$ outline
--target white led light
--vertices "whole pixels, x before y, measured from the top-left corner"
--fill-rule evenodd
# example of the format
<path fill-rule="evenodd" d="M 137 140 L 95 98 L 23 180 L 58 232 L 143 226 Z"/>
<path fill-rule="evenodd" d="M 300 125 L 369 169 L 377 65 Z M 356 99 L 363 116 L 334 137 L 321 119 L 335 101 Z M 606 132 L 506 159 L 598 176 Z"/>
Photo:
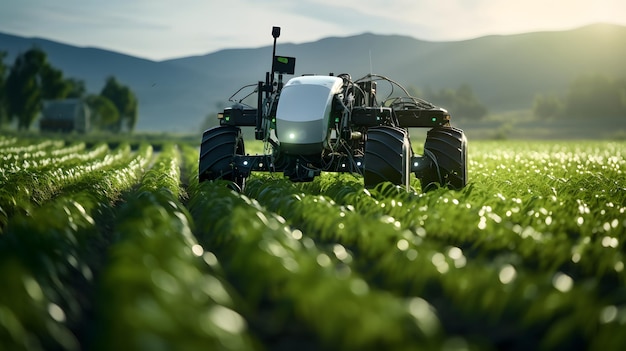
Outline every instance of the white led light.
<path fill-rule="evenodd" d="M 360 166 L 362 165 L 361 161 L 357 161 L 357 166 L 361 167 Z"/>
<path fill-rule="evenodd" d="M 414 167 L 417 167 L 418 166 L 418 162 L 416 162 L 418 161 L 414 162 Z"/>
<path fill-rule="evenodd" d="M 289 135 L 289 139 L 293 139 L 291 140 L 295 139 L 295 133 L 290 133 Z"/>
<path fill-rule="evenodd" d="M 248 165 L 248 161 L 247 160 L 243 162 L 243 165 L 246 166 Z"/>

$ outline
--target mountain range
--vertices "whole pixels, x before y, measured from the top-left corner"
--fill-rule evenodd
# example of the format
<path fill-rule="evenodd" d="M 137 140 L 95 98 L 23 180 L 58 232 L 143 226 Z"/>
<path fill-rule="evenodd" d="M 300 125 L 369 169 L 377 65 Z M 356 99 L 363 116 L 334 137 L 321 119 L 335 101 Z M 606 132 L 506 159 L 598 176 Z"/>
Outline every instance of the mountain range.
<path fill-rule="evenodd" d="M 462 84 L 468 84 L 481 102 L 493 113 L 531 108 L 536 94 L 564 94 L 571 81 L 584 74 L 600 73 L 613 77 L 626 78 L 626 27 L 612 24 L 597 24 L 566 31 L 539 32 L 511 35 L 495 35 L 460 41 L 432 42 L 405 36 L 367 33 L 345 37 L 331 37 L 303 44 L 278 43 L 276 54 L 296 57 L 296 75 L 306 74 L 349 73 L 354 78 L 359 78 L 371 72 L 389 77 L 407 87 L 437 90 L 447 88 L 455 89 Z M 256 48 L 226 49 L 204 55 L 157 61 L 147 60 L 97 48 L 73 46 L 40 38 L 29 38 L 0 33 L 0 50 L 8 53 L 5 63 L 11 65 L 16 56 L 34 46 L 45 51 L 51 64 L 64 72 L 64 76 L 83 80 L 89 93 L 99 93 L 108 76 L 115 76 L 119 82 L 130 87 L 139 99 L 139 117 L 136 129 L 142 131 L 198 132 L 207 115 L 214 114 L 226 104 L 229 97 L 240 87 L 263 80 L 271 64 L 272 46 L 269 34 L 267 46 Z M 451 111 L 452 115 L 462 119 L 462 111 Z"/>

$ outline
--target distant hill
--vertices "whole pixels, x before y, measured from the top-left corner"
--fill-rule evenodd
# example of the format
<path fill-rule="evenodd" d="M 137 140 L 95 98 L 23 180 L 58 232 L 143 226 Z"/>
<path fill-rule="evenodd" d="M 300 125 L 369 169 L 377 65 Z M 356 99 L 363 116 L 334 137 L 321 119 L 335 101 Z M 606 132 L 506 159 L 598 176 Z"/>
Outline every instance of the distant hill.
<path fill-rule="evenodd" d="M 580 74 L 600 73 L 615 77 L 626 77 L 626 26 L 598 24 L 567 31 L 543 32 L 501 36 L 488 36 L 465 41 L 431 42 L 404 36 L 365 34 L 347 37 L 334 37 L 303 44 L 278 44 L 277 54 L 297 57 L 296 75 L 308 73 L 350 73 L 353 78 L 358 78 L 372 71 L 389 77 L 404 85 L 425 89 L 455 88 L 464 83 L 469 84 L 481 101 L 487 105 L 490 111 L 503 112 L 531 107 L 536 93 L 564 93 L 569 83 Z M 217 111 L 217 105 L 224 104 L 230 95 L 241 86 L 262 80 L 271 63 L 271 36 L 267 46 L 259 48 L 222 50 L 205 55 L 155 62 L 95 48 L 82 48 L 42 39 L 0 34 L 0 49 L 9 52 L 6 62 L 10 65 L 18 54 L 36 45 L 46 51 L 52 65 L 62 70 L 66 76 L 84 80 L 90 93 L 99 92 L 108 76 L 115 75 L 122 84 L 128 85 L 138 96 L 140 105 L 137 129 L 145 131 L 197 131 L 206 115 Z M 462 118 L 462 111 L 451 111 L 453 115 Z"/>

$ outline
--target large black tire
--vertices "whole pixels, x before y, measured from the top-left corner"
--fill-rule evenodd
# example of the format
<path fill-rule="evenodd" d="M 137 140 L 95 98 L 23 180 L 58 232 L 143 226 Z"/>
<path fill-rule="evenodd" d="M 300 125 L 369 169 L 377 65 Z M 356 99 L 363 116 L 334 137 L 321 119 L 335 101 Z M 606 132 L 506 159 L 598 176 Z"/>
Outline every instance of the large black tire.
<path fill-rule="evenodd" d="M 245 150 L 242 132 L 239 127 L 229 126 L 219 126 L 207 130 L 203 133 L 199 159 L 199 181 L 214 180 L 221 179 L 231 181 L 239 190 L 243 189 L 245 185 L 246 175 L 238 173 L 234 167 L 234 155 L 245 155 Z"/>
<path fill-rule="evenodd" d="M 426 140 L 424 146 L 424 154 L 431 162 L 432 167 L 421 174 L 415 174 L 420 180 L 422 191 L 426 191 L 437 188 L 438 186 L 456 190 L 464 188 L 467 183 L 467 140 L 462 130 L 454 127 L 437 127 L 428 131 Z"/>
<path fill-rule="evenodd" d="M 388 126 L 370 127 L 367 132 L 367 139 L 365 144 L 364 165 L 364 184 L 366 188 L 371 188 L 380 183 L 388 181 L 392 183 L 406 187 L 408 190 L 410 178 L 410 163 L 412 155 L 411 147 L 407 131 L 401 128 Z"/>

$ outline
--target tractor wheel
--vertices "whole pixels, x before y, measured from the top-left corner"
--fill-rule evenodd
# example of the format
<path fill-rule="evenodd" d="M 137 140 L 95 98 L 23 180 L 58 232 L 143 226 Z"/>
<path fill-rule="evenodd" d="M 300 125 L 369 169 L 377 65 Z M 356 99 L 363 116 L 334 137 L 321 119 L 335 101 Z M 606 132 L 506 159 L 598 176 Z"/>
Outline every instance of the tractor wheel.
<path fill-rule="evenodd" d="M 410 172 L 410 163 L 412 155 L 412 151 L 407 131 L 401 128 L 388 126 L 379 126 L 368 129 L 364 153 L 364 184 L 366 188 L 372 188 L 378 184 L 386 181 L 409 188 Z"/>
<path fill-rule="evenodd" d="M 467 182 L 467 140 L 462 130 L 454 127 L 438 127 L 428 131 L 426 140 L 424 146 L 424 154 L 431 162 L 431 166 L 428 170 L 421 174 L 415 174 L 420 180 L 422 190 L 424 192 L 437 187 L 437 185 L 451 189 L 458 190 L 466 186 Z"/>
<path fill-rule="evenodd" d="M 207 130 L 203 133 L 199 159 L 199 181 L 223 179 L 233 182 L 235 189 L 240 191 L 244 188 L 246 179 L 245 175 L 238 173 L 233 164 L 235 155 L 245 155 L 245 150 L 243 136 L 240 128 L 232 126 L 219 126 Z"/>

